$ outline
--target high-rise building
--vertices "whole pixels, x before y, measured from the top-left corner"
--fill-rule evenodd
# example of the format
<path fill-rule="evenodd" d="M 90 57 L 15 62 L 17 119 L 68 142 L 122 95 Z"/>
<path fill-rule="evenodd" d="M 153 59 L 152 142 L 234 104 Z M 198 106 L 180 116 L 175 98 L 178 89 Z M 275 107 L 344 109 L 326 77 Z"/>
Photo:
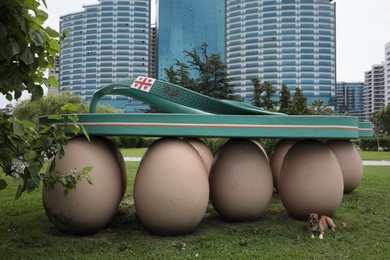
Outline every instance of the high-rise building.
<path fill-rule="evenodd" d="M 83 6 L 85 10 L 62 16 L 60 22 L 60 32 L 70 31 L 61 44 L 60 68 L 59 73 L 60 91 L 69 91 L 82 97 L 84 101 L 89 101 L 95 91 L 121 78 L 133 76 L 148 76 L 150 59 L 149 55 L 150 41 L 150 0 L 99 0 L 97 4 Z M 135 109 L 135 102 L 126 97 L 116 96 L 103 98 L 100 103 L 111 105 L 123 111 Z"/>
<path fill-rule="evenodd" d="M 226 0 L 226 61 L 229 73 L 234 79 L 233 83 L 237 93 L 241 93 L 241 97 L 248 102 L 253 98 L 253 84 L 250 79 L 257 79 L 270 82 L 280 91 L 282 84 L 287 84 L 290 91 L 294 92 L 296 87 L 301 88 L 310 105 L 313 100 L 322 99 L 325 105 L 330 105 L 335 98 L 336 72 L 336 55 L 335 14 L 336 6 L 332 0 Z"/>
<path fill-rule="evenodd" d="M 365 72 L 364 84 L 363 99 L 364 104 L 365 120 L 368 121 L 375 111 L 382 109 L 384 106 L 385 97 L 384 78 L 384 64 L 378 64 L 372 66 L 371 70 Z"/>
<path fill-rule="evenodd" d="M 390 104 L 390 42 L 388 42 L 385 46 L 385 57 L 384 70 L 385 84 L 384 82 L 385 88 L 385 106 L 389 104 Z"/>
<path fill-rule="evenodd" d="M 189 58 L 182 52 L 200 48 L 203 43 L 208 44 L 208 53 L 219 53 L 223 62 L 225 55 L 225 47 L 224 43 L 225 39 L 225 1 L 221 0 L 214 1 L 206 0 L 158 0 L 158 18 L 157 22 L 158 34 L 158 78 L 165 79 L 166 77 L 164 69 L 175 64 L 175 61 L 186 62 Z"/>
<path fill-rule="evenodd" d="M 363 92 L 364 82 L 337 82 L 336 89 L 336 102 L 335 112 L 341 114 L 347 114 L 351 116 L 355 116 L 359 118 L 360 122 L 364 120 Z"/>

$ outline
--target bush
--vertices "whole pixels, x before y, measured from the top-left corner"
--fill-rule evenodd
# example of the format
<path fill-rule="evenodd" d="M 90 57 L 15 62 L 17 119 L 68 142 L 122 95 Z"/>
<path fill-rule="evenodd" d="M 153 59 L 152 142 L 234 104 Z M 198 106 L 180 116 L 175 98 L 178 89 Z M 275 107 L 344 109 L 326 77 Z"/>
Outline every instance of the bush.
<path fill-rule="evenodd" d="M 385 151 L 390 151 L 390 138 L 388 137 L 377 137 L 375 138 L 364 138 L 360 139 L 360 149 L 364 151 L 377 151 L 378 149 L 378 144 L 379 142 L 379 147 L 383 149 Z"/>

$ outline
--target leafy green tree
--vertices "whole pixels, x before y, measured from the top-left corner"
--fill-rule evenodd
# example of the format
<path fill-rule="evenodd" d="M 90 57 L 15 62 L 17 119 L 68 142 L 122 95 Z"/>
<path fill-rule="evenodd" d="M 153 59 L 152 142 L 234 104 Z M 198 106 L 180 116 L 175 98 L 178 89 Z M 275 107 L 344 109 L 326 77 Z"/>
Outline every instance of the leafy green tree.
<path fill-rule="evenodd" d="M 384 108 L 375 112 L 371 118 L 372 123 L 373 121 L 374 127 L 374 131 L 377 136 L 384 135 L 389 136 L 390 134 L 390 104 L 389 104 Z"/>
<path fill-rule="evenodd" d="M 310 114 L 319 115 L 329 115 L 333 114 L 333 110 L 329 108 L 325 107 L 327 106 L 322 103 L 324 103 L 323 100 L 319 99 L 317 99 L 312 102 L 312 103 L 309 110 Z"/>
<path fill-rule="evenodd" d="M 290 113 L 293 115 L 305 115 L 309 114 L 309 111 L 306 102 L 307 104 L 307 97 L 303 95 L 302 90 L 298 87 L 297 87 L 293 96 L 291 108 Z"/>
<path fill-rule="evenodd" d="M 254 95 L 252 101 L 252 105 L 257 107 L 261 107 L 261 97 L 262 91 L 259 79 L 253 79 L 250 81 L 252 81 L 254 88 Z"/>
<path fill-rule="evenodd" d="M 33 102 L 30 100 L 24 100 L 17 103 L 14 109 L 14 116 L 21 120 L 26 120 L 32 122 L 37 125 L 40 116 L 49 115 L 71 113 L 89 113 L 89 103 L 83 103 L 81 96 L 75 95 L 68 92 L 62 92 L 58 94 L 54 94 L 50 93 L 38 100 Z M 97 106 L 97 113 L 112 113 L 116 112 L 115 108 L 108 106 L 98 105 Z"/>
<path fill-rule="evenodd" d="M 279 96 L 279 103 L 280 105 L 279 112 L 290 114 L 292 100 L 291 99 L 291 94 L 288 88 L 285 84 L 283 84 Z"/>
<path fill-rule="evenodd" d="M 38 100 L 43 94 L 43 90 L 42 85 L 51 86 L 58 86 L 54 77 L 46 78 L 44 74 L 46 69 L 54 67 L 55 63 L 55 56 L 59 50 L 59 40 L 60 34 L 49 27 L 44 28 L 42 25 L 48 19 L 48 14 L 39 8 L 41 2 L 36 0 L 3 0 L 0 4 L 0 81 L 0 91 L 9 101 L 20 98 L 24 90 L 32 94 L 32 100 Z M 46 6 L 45 0 L 42 0 L 43 4 Z"/>
<path fill-rule="evenodd" d="M 234 99 L 232 86 L 229 82 L 232 80 L 228 77 L 227 70 L 227 66 L 222 62 L 220 54 L 209 54 L 207 51 L 208 46 L 205 42 L 200 48 L 201 53 L 199 54 L 197 49 L 194 48 L 192 51 L 183 51 L 189 59 L 186 64 L 179 61 L 176 61 L 175 65 L 165 69 L 166 76 L 169 82 L 183 86 L 202 94 L 219 99 Z M 190 73 L 195 72 L 197 73 Z"/>
<path fill-rule="evenodd" d="M 41 26 L 48 17 L 47 13 L 39 9 L 42 2 L 46 8 L 45 0 L 1 0 L 0 5 L 0 92 L 10 101 L 20 98 L 23 91 L 30 93 L 32 102 L 42 98 L 43 92 L 42 85 L 57 87 L 57 80 L 53 77 L 45 77 L 44 71 L 55 66 L 55 56 L 59 50 L 59 40 L 60 34 L 50 28 Z M 14 116 L 11 106 L 0 111 L 0 169 L 7 175 L 20 183 L 15 194 L 15 198 L 19 198 L 24 191 L 31 191 L 38 187 L 42 179 L 40 172 L 46 160 L 63 155 L 62 145 L 66 140 L 63 128 L 55 125 L 40 126 L 39 128 L 31 122 L 19 119 Z M 0 178 L 0 190 L 8 186 L 1 173 Z M 73 116 L 68 119 L 76 123 L 77 117 Z M 78 131 L 79 127 L 72 124 L 73 130 Z M 66 176 L 70 178 L 75 176 Z"/>
<path fill-rule="evenodd" d="M 259 83 L 261 82 L 257 79 L 253 79 L 251 80 L 254 85 L 254 99 L 253 97 L 252 103 L 254 106 L 261 107 L 267 110 L 275 110 L 275 106 L 276 106 L 278 102 L 272 99 L 275 95 L 276 91 L 272 84 L 271 83 L 267 81 L 261 84 Z"/>

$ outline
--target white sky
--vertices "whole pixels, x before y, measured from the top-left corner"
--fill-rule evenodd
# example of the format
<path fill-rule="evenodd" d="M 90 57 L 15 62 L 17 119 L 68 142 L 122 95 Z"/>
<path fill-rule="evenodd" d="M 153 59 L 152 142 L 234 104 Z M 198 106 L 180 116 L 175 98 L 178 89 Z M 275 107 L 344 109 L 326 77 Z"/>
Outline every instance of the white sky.
<path fill-rule="evenodd" d="M 364 72 L 370 69 L 373 64 L 380 64 L 384 59 L 385 52 L 384 49 L 386 43 L 390 41 L 390 0 L 335 0 L 336 4 L 336 14 L 337 64 L 337 81 L 364 81 Z M 49 9 L 44 10 L 49 13 L 49 18 L 46 24 L 51 27 L 58 30 L 59 24 L 59 17 L 69 13 L 83 10 L 82 5 L 99 3 L 97 0 L 45 0 Z M 0 107 L 7 103 L 2 96 L 0 98 Z"/>

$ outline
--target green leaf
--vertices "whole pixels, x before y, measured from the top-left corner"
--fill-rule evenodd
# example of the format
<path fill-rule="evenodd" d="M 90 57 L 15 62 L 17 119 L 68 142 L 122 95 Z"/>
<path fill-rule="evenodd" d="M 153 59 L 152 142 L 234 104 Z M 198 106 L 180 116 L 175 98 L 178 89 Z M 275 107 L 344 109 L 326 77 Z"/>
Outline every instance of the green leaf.
<path fill-rule="evenodd" d="M 36 10 L 35 11 L 36 17 L 43 22 L 47 20 L 48 19 L 48 15 L 45 11 L 38 9 Z"/>
<path fill-rule="evenodd" d="M 12 125 L 13 127 L 13 134 L 17 136 L 24 136 L 24 129 L 23 124 L 22 124 L 17 121 L 13 121 Z"/>
<path fill-rule="evenodd" d="M 0 39 L 3 39 L 6 35 L 7 37 L 8 31 L 8 30 L 6 26 L 1 22 L 0 23 Z"/>
<path fill-rule="evenodd" d="M 49 84 L 53 87 L 56 88 L 58 88 L 58 81 L 55 76 L 52 75 L 48 77 Z"/>
<path fill-rule="evenodd" d="M 8 184 L 7 183 L 5 180 L 1 179 L 0 180 L 0 191 L 6 188 Z"/>
<path fill-rule="evenodd" d="M 57 120 L 61 120 L 64 118 L 60 115 L 51 115 L 47 117 L 49 118 L 47 119 Z"/>
<path fill-rule="evenodd" d="M 27 47 L 20 55 L 19 58 L 27 65 L 28 65 L 34 62 L 34 53 L 30 50 L 31 49 Z"/>
<path fill-rule="evenodd" d="M 46 27 L 45 30 L 45 31 L 50 37 L 57 38 L 61 36 L 62 35 L 55 30 L 50 27 Z"/>
<path fill-rule="evenodd" d="M 61 50 L 60 49 L 60 46 L 57 40 L 53 39 L 50 39 L 49 42 L 49 47 L 54 50 L 57 51 Z"/>
<path fill-rule="evenodd" d="M 89 142 L 91 142 L 90 137 L 88 133 L 83 125 L 81 125 L 81 129 Z"/>
<path fill-rule="evenodd" d="M 6 59 L 10 59 L 14 56 L 20 52 L 20 48 L 18 43 L 11 38 L 1 49 L 1 51 L 3 55 Z"/>
<path fill-rule="evenodd" d="M 62 112 L 63 111 L 66 112 L 77 112 L 79 108 L 79 106 L 74 104 L 67 104 L 61 107 Z"/>
<path fill-rule="evenodd" d="M 30 33 L 31 40 L 33 41 L 36 46 L 39 46 L 43 45 L 44 41 L 41 34 L 37 31 L 35 30 L 31 30 Z"/>
<path fill-rule="evenodd" d="M 33 160 L 37 155 L 35 151 L 30 150 L 28 151 L 24 154 L 24 159 L 27 160 Z"/>
<path fill-rule="evenodd" d="M 23 185 L 19 185 L 15 195 L 15 200 L 19 199 L 22 194 L 26 189 L 26 185 L 24 183 Z"/>
<path fill-rule="evenodd" d="M 42 165 L 38 162 L 37 161 L 32 163 L 28 166 L 28 171 L 29 171 L 31 176 L 38 176 L 42 168 Z"/>
<path fill-rule="evenodd" d="M 31 91 L 32 96 L 31 97 L 31 101 L 35 101 L 40 99 L 43 95 L 43 90 L 41 86 L 37 85 L 35 85 L 33 89 Z"/>
<path fill-rule="evenodd" d="M 28 179 L 26 184 L 27 192 L 31 192 L 32 191 L 38 187 L 39 187 L 39 186 L 41 179 L 39 176 L 36 176 L 32 177 Z"/>
<path fill-rule="evenodd" d="M 6 98 L 8 101 L 12 101 L 13 98 L 11 94 L 9 93 L 6 94 Z"/>
<path fill-rule="evenodd" d="M 67 128 L 72 132 L 73 132 L 74 135 L 78 135 L 78 134 L 80 131 L 80 127 L 77 125 L 67 125 Z"/>

